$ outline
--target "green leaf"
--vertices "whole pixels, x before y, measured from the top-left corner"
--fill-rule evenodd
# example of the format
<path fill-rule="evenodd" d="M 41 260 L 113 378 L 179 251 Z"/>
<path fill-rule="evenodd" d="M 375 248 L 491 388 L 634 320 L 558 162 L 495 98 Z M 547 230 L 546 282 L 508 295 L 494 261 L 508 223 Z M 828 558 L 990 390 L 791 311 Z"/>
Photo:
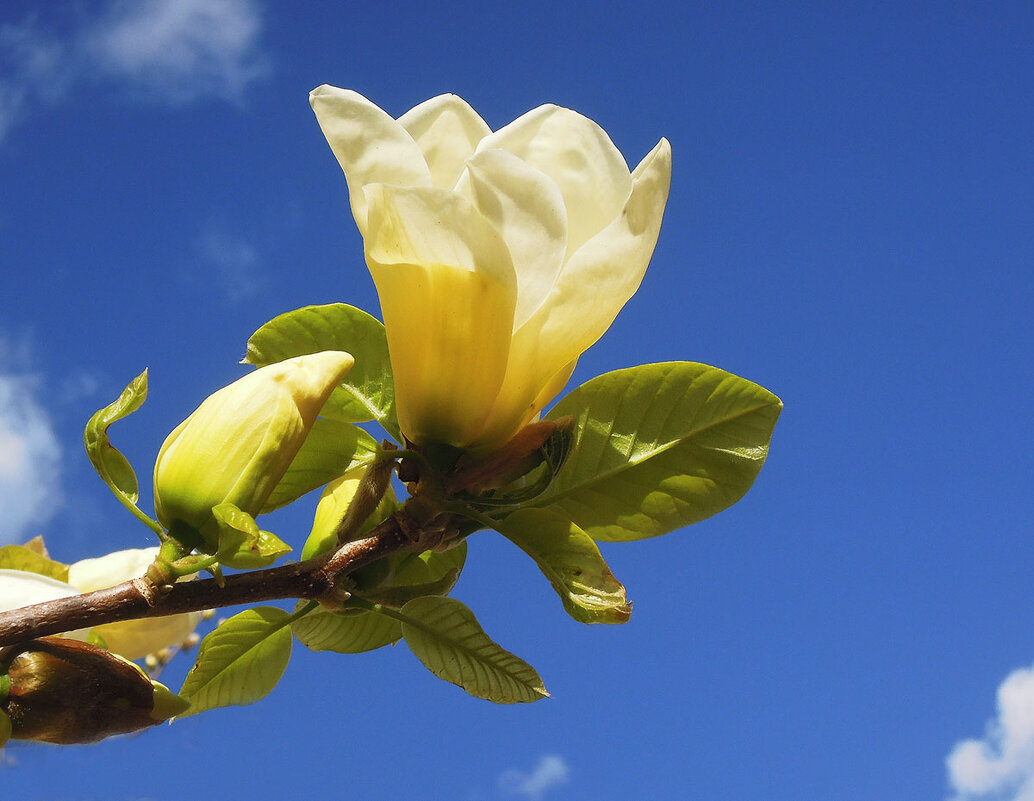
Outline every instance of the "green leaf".
<path fill-rule="evenodd" d="M 430 583 L 440 581 L 451 569 L 462 570 L 467 554 L 467 541 L 462 541 L 445 551 L 429 551 L 401 555 L 395 567 L 394 585 L 401 586 Z"/>
<path fill-rule="evenodd" d="M 245 611 L 225 621 L 202 641 L 196 663 L 187 676 L 179 695 L 190 702 L 191 706 L 181 717 L 220 707 L 250 704 L 268 695 L 280 679 L 290 658 L 291 644 L 290 615 L 281 609 L 270 607 L 257 607 Z"/>
<path fill-rule="evenodd" d="M 366 432 L 351 424 L 325 418 L 318 418 L 304 441 L 302 447 L 266 501 L 260 513 L 266 513 L 285 506 L 305 494 L 327 483 L 354 468 L 366 465 L 373 462 L 379 449 L 378 443 Z"/>
<path fill-rule="evenodd" d="M 439 678 L 457 685 L 473 696 L 498 703 L 532 702 L 548 696 L 542 681 L 535 669 L 491 640 L 482 629 L 470 609 L 455 599 L 433 596 L 427 596 L 410 601 L 400 612 L 407 619 L 402 625 L 403 635 L 408 646 L 426 667 Z"/>
<path fill-rule="evenodd" d="M 772 432 L 783 405 L 777 397 L 759 386 L 717 368 L 683 361 L 627 368 L 600 376 L 569 393 L 547 416 L 552 419 L 571 414 L 576 420 L 576 440 L 565 465 L 551 486 L 532 504 L 558 512 L 597 540 L 628 541 L 661 535 L 704 519 L 732 505 L 747 492 L 765 461 Z"/>
<path fill-rule="evenodd" d="M 293 622 L 292 628 L 295 635 L 308 649 L 315 651 L 331 651 L 339 653 L 359 653 L 373 650 L 397 642 L 402 636 L 401 625 L 394 619 L 372 612 L 362 612 L 355 614 L 336 612 L 321 607 Z"/>
<path fill-rule="evenodd" d="M 533 558 L 560 597 L 567 612 L 578 622 L 616 624 L 628 622 L 632 606 L 627 600 L 624 587 L 613 575 L 603 559 L 595 542 L 577 526 L 556 513 L 539 509 L 522 509 L 512 514 L 499 524 L 499 531 Z"/>
<path fill-rule="evenodd" d="M 28 548 L 18 545 L 0 546 L 0 569 L 9 569 L 25 571 L 50 577 L 58 580 L 67 583 L 69 567 L 43 556 Z"/>
<path fill-rule="evenodd" d="M 212 507 L 212 514 L 219 528 L 218 541 L 219 545 L 218 556 L 220 563 L 226 566 L 238 569 L 254 569 L 269 566 L 279 557 L 291 551 L 291 547 L 285 543 L 272 533 L 260 529 L 253 517 L 230 502 L 225 502 Z"/>
<path fill-rule="evenodd" d="M 307 647 L 315 651 L 332 651 L 340 653 L 358 653 L 373 650 L 397 642 L 402 636 L 401 626 L 395 619 L 373 612 L 350 610 L 338 613 L 321 607 L 292 623 L 295 636 Z M 406 554 L 390 557 L 394 578 L 391 584 L 397 588 L 441 582 L 452 571 L 462 570 L 467 552 L 466 542 L 457 546 L 443 552 L 429 551 L 419 554 Z"/>
<path fill-rule="evenodd" d="M 259 367 L 293 357 L 328 350 L 341 350 L 352 354 L 356 360 L 341 386 L 335 390 L 321 412 L 323 416 L 346 422 L 376 421 L 401 443 L 395 408 L 394 385 L 383 324 L 366 312 L 345 304 L 337 304 L 305 307 L 280 315 L 258 329 L 249 340 L 244 362 Z"/>
<path fill-rule="evenodd" d="M 370 602 L 389 607 L 399 609 L 413 599 L 429 595 L 442 596 L 447 595 L 454 587 L 459 577 L 460 569 L 452 569 L 438 581 L 412 585 L 400 585 L 377 588 L 362 593 L 362 597 Z"/>
<path fill-rule="evenodd" d="M 136 514 L 136 504 L 139 498 L 139 486 L 135 472 L 126 457 L 111 445 L 107 432 L 108 427 L 113 423 L 130 415 L 142 405 L 147 395 L 147 369 L 131 381 L 117 400 L 95 413 L 87 424 L 84 433 L 84 442 L 89 459 L 100 476 L 124 505 Z"/>

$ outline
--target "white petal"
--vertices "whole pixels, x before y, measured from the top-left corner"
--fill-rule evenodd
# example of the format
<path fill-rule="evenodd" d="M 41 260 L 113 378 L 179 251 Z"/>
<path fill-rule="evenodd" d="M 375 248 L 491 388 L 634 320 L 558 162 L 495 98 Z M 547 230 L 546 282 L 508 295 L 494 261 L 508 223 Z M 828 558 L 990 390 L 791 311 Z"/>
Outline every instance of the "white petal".
<path fill-rule="evenodd" d="M 451 93 L 426 100 L 399 118 L 398 122 L 412 137 L 418 145 L 429 168 L 432 184 L 438 187 L 450 189 L 454 187 L 464 169 L 465 162 L 473 153 L 478 142 L 492 131 L 478 114 L 461 98 Z"/>
<path fill-rule="evenodd" d="M 607 329 L 641 282 L 656 243 L 670 183 L 671 156 L 669 143 L 663 139 L 636 169 L 636 182 L 626 205 L 611 223 L 576 252 L 565 265 L 550 295 L 542 306 L 514 335 L 505 379 L 490 419 L 503 421 L 538 412 L 535 406 L 560 371 L 591 346 Z M 499 433 L 487 429 L 480 439 L 497 437 Z"/>
<path fill-rule="evenodd" d="M 548 347 L 555 362 L 548 366 L 550 374 L 586 350 L 607 330 L 622 307 L 639 287 L 656 244 L 670 185 L 671 153 L 668 141 L 663 138 L 636 169 L 636 178 L 631 194 L 619 215 L 604 229 L 575 252 L 564 266 L 551 296 L 543 307 L 538 319 L 528 321 L 529 334 Z"/>
<path fill-rule="evenodd" d="M 193 612 L 167 616 L 130 620 L 97 626 L 95 630 L 111 651 L 120 655 L 127 659 L 138 659 L 166 648 L 181 645 L 194 630 L 200 621 L 200 613 Z"/>
<path fill-rule="evenodd" d="M 138 659 L 167 647 L 179 645 L 191 634 L 200 621 L 200 613 L 191 613 L 123 621 L 98 626 L 94 629 L 111 651 L 129 659 Z M 159 551 L 158 547 L 131 549 L 114 552 L 101 557 L 82 560 L 69 566 L 69 583 L 83 593 L 106 588 L 143 576 Z M 187 581 L 196 578 L 196 574 L 178 580 Z"/>
<path fill-rule="evenodd" d="M 420 149 L 406 130 L 388 114 L 356 92 L 323 85 L 310 92 L 310 102 L 322 129 L 345 174 L 353 213 L 361 233 L 365 233 L 367 212 L 362 186 L 372 183 L 381 182 L 401 185 L 424 186 L 431 184 L 430 173 Z"/>
<path fill-rule="evenodd" d="M 84 559 L 69 566 L 69 584 L 83 593 L 114 586 L 125 581 L 143 576 L 159 552 L 158 546 L 144 549 L 131 549 L 114 552 L 101 557 Z"/>
<path fill-rule="evenodd" d="M 572 110 L 548 104 L 531 111 L 481 141 L 477 152 L 493 148 L 508 150 L 552 178 L 560 188 L 568 212 L 568 256 L 610 222 L 619 213 L 629 194 L 631 182 L 628 168 L 622 156 L 604 130 L 594 122 Z"/>
<path fill-rule="evenodd" d="M 517 304 L 514 319 L 514 329 L 519 328 L 541 304 L 552 288 L 562 267 L 567 245 L 567 215 L 559 188 L 552 179 L 507 151 L 487 150 L 477 154 L 468 164 L 471 192 L 476 207 L 503 237 L 512 259 L 518 287 Z"/>
<path fill-rule="evenodd" d="M 35 604 L 80 594 L 74 588 L 65 583 L 49 577 L 34 573 L 16 570 L 0 569 L 0 612 L 8 611 Z M 59 635 L 70 639 L 85 640 L 90 632 L 87 628 Z"/>

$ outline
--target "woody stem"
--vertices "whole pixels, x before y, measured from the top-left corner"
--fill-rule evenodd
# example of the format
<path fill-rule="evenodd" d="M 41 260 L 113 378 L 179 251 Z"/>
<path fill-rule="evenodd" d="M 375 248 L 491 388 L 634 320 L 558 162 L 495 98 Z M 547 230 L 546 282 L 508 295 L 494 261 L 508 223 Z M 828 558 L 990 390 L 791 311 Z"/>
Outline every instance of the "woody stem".
<path fill-rule="evenodd" d="M 413 531 L 404 532 L 394 516 L 388 518 L 360 539 L 344 544 L 331 554 L 298 563 L 226 576 L 221 582 L 214 579 L 179 582 L 160 591 L 145 578 L 138 578 L 106 589 L 59 599 L 0 613 L 0 647 L 39 637 L 126 620 L 156 617 L 228 606 L 280 599 L 296 598 L 317 599 L 327 594 L 339 579 L 362 566 L 396 552 L 422 550 L 422 537 L 412 538 Z"/>

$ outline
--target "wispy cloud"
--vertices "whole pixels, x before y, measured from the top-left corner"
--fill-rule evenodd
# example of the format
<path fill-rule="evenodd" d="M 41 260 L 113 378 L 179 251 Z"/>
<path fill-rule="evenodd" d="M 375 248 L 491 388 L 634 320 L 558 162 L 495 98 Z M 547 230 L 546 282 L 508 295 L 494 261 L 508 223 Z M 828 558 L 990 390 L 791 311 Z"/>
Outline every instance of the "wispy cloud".
<path fill-rule="evenodd" d="M 241 237 L 230 234 L 220 228 L 209 226 L 196 244 L 202 260 L 213 272 L 217 280 L 217 284 L 232 302 L 237 302 L 254 296 L 260 292 L 266 282 L 261 270 L 259 253 L 251 243 Z"/>
<path fill-rule="evenodd" d="M 950 782 L 955 793 L 954 801 L 1034 801 L 1034 668 L 1017 670 L 1007 677 L 997 690 L 998 717 L 988 724 L 984 738 L 967 740 L 957 743 L 946 761 Z"/>
<path fill-rule="evenodd" d="M 263 19 L 255 0 L 110 0 L 92 16 L 75 15 L 73 23 L 61 29 L 42 26 L 36 16 L 25 17 L 19 24 L 0 26 L 0 138 L 40 105 L 54 105 L 66 98 L 70 88 L 91 80 L 154 102 L 178 104 L 209 96 L 239 103 L 249 85 L 269 72 L 269 62 L 258 46 Z"/>
<path fill-rule="evenodd" d="M 120 0 L 112 3 L 101 19 L 83 32 L 82 45 L 89 59 L 114 79 L 160 99 L 172 102 L 186 102 L 208 94 L 237 102 L 249 84 L 268 73 L 268 64 L 256 46 L 262 25 L 259 12 L 252 0 Z"/>
<path fill-rule="evenodd" d="M 564 784 L 569 781 L 569 770 L 565 761 L 558 755 L 544 755 L 530 772 L 508 770 L 499 777 L 498 784 L 501 791 L 507 796 L 524 798 L 530 801 L 539 801 L 547 791 Z"/>
<path fill-rule="evenodd" d="M 36 533 L 32 527 L 46 522 L 61 504 L 59 489 L 59 473 L 61 465 L 61 449 L 48 415 L 38 399 L 39 385 L 37 378 L 8 370 L 0 358 L 0 546 L 27 539 Z M 0 357 L 4 350 L 0 342 Z"/>

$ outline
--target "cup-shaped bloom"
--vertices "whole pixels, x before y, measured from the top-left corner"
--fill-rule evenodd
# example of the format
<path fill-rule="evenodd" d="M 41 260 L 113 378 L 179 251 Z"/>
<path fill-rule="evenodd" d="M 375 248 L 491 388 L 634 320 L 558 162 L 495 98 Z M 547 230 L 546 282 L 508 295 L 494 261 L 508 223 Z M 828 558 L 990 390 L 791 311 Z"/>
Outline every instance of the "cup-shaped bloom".
<path fill-rule="evenodd" d="M 326 351 L 290 359 L 260 368 L 209 396 L 165 441 L 157 457 L 154 478 L 155 507 L 159 520 L 173 532 L 197 532 L 205 549 L 213 551 L 218 547 L 218 525 L 212 514 L 212 507 L 228 501 L 249 514 L 256 516 L 298 452 L 328 397 L 353 365 L 353 356 L 342 351 Z"/>
<path fill-rule="evenodd" d="M 443 443 L 485 453 L 501 446 L 553 399 L 567 381 L 580 355 L 602 335 L 640 284 L 655 246 L 670 184 L 671 153 L 664 138 L 631 173 L 619 151 L 599 125 L 569 109 L 545 104 L 495 132 L 460 97 L 445 94 L 420 104 L 396 120 L 356 92 L 321 85 L 309 99 L 347 180 L 353 214 L 364 239 L 365 256 L 379 293 L 395 379 L 399 420 L 403 433 L 416 444 Z"/>
<path fill-rule="evenodd" d="M 18 570 L 0 570 L 0 612 L 34 604 L 109 587 L 143 576 L 159 552 L 157 547 L 118 551 L 101 557 L 82 560 L 69 565 L 68 583 L 42 575 Z M 128 659 L 137 659 L 167 647 L 179 645 L 194 631 L 200 619 L 200 613 L 185 613 L 175 615 L 124 621 L 97 626 L 94 630 L 112 652 Z M 64 638 L 85 640 L 90 630 L 79 630 L 62 634 Z"/>

